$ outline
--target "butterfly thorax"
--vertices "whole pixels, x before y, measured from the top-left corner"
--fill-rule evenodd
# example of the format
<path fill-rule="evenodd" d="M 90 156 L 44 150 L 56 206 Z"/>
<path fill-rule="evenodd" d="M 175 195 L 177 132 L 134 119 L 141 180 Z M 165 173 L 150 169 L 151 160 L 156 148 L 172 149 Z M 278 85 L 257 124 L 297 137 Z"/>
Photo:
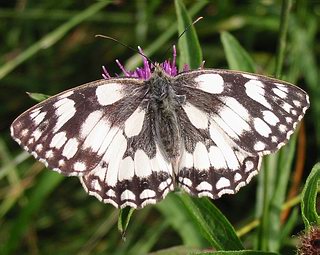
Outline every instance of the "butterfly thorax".
<path fill-rule="evenodd" d="M 179 106 L 179 102 L 178 97 L 173 89 L 172 85 L 174 78 L 166 74 L 161 68 L 157 66 L 151 77 L 147 82 L 147 84 L 149 87 L 149 112 L 150 116 L 153 121 L 154 125 L 154 131 L 156 139 L 160 146 L 160 148 L 166 155 L 170 159 L 177 159 L 180 155 L 181 134 L 181 129 L 179 124 L 177 115 L 176 110 Z"/>

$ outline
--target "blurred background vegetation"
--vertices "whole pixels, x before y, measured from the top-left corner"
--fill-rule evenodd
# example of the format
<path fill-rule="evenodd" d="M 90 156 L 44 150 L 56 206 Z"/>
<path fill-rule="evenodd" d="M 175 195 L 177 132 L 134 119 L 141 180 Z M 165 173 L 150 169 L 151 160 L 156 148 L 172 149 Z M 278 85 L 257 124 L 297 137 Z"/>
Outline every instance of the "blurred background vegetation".
<path fill-rule="evenodd" d="M 140 45 L 151 59 L 161 62 L 172 55 L 165 51 L 176 41 L 178 34 L 175 1 L 146 0 L 122 1 L 20 0 L 0 2 L 0 52 L 0 225 L 0 254 L 143 254 L 171 248 L 160 254 L 184 254 L 192 249 L 209 250 L 212 246 L 186 213 L 179 192 L 169 195 L 163 202 L 134 212 L 125 235 L 120 234 L 117 227 L 118 212 L 113 206 L 100 203 L 97 199 L 86 194 L 77 178 L 66 178 L 46 169 L 26 153 L 10 138 L 9 127 L 14 118 L 36 103 L 25 92 L 36 92 L 51 95 L 84 83 L 101 78 L 101 66 L 105 65 L 111 74 L 121 74 L 114 60 L 118 59 L 131 69 L 141 64 L 141 57 L 127 48 L 111 41 L 95 38 L 95 34 L 106 34 L 134 48 Z M 279 156 L 267 157 L 263 172 L 272 173 L 269 179 L 262 174 L 237 194 L 224 196 L 213 202 L 232 224 L 246 249 L 258 249 L 286 254 L 293 254 L 298 243 L 297 234 L 305 228 L 299 210 L 299 194 L 312 167 L 319 159 L 320 137 L 320 84 L 319 77 L 320 35 L 319 31 L 320 17 L 320 1 L 295 0 L 288 17 L 288 29 L 281 78 L 298 85 L 310 94 L 311 104 L 299 133 Z M 222 0 L 210 1 L 195 1 L 183 0 L 184 4 L 193 20 L 200 16 L 205 18 L 195 25 L 206 68 L 230 68 L 230 57 L 226 56 L 225 44 L 221 43 L 221 32 L 230 32 L 248 53 L 257 73 L 276 76 L 276 59 L 279 54 L 279 27 L 284 15 L 281 11 L 282 1 L 263 0 L 249 1 Z M 281 207 L 276 214 L 272 214 L 272 204 L 276 200 Z M 268 185 L 270 190 L 277 190 L 281 186 L 281 194 L 273 192 L 266 201 Z M 290 160 L 285 157 L 289 152 Z"/>

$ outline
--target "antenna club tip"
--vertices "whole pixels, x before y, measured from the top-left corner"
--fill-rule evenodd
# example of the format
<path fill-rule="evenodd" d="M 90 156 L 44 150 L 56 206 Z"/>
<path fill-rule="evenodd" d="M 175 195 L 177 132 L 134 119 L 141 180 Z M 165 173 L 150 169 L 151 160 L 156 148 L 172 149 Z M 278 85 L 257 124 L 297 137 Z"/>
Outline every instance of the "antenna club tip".
<path fill-rule="evenodd" d="M 107 38 L 107 36 L 101 34 L 97 34 L 93 37 L 99 38 L 97 37 L 102 38 Z"/>

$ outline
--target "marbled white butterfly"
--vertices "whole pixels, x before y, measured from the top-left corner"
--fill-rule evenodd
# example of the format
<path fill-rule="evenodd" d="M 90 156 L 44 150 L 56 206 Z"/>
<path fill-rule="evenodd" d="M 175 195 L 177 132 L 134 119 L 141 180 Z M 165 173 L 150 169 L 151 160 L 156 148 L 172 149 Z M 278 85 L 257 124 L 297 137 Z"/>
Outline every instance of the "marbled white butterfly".
<path fill-rule="evenodd" d="M 174 49 L 173 61 L 160 64 L 151 64 L 144 58 L 144 67 L 132 72 L 127 71 L 119 64 L 126 77 L 111 78 L 105 69 L 104 78 L 63 92 L 36 105 L 19 116 L 11 125 L 11 135 L 23 148 L 48 167 L 65 175 L 79 177 L 86 191 L 103 202 L 122 208 L 126 206 L 141 208 L 148 204 L 153 204 L 162 199 L 171 191 L 178 187 L 193 195 L 200 197 L 205 196 L 215 199 L 227 193 L 232 194 L 248 183 L 259 170 L 262 156 L 276 151 L 286 143 L 309 106 L 308 95 L 301 89 L 286 82 L 259 75 L 236 71 L 209 69 L 188 70 L 178 73 L 175 63 L 176 54 Z"/>

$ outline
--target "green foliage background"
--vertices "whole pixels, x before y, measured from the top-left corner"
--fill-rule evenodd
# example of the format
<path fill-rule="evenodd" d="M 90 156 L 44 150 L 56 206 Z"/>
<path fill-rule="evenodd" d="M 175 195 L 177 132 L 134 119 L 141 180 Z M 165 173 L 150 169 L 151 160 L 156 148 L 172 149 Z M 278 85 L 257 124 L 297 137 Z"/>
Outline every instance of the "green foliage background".
<path fill-rule="evenodd" d="M 0 2 L 0 57 L 0 254 L 147 254 L 203 254 L 220 250 L 219 254 L 293 254 L 298 243 L 297 232 L 320 222 L 317 210 L 317 200 L 320 166 L 316 165 L 305 184 L 312 167 L 319 159 L 320 137 L 320 111 L 319 48 L 320 1 L 274 1 L 270 0 L 252 1 L 190 1 L 186 0 L 166 1 L 155 0 L 119 1 L 63 1 L 47 0 L 41 1 L 27 0 Z M 141 57 L 128 49 L 114 42 L 95 38 L 95 34 L 105 34 L 133 47 L 140 45 L 148 57 L 161 62 L 172 55 L 165 51 L 173 44 L 181 31 L 199 16 L 205 17 L 180 39 L 178 51 L 181 66 L 186 62 L 195 68 L 203 59 L 207 68 L 227 68 L 272 75 L 298 85 L 309 93 L 312 104 L 304 120 L 303 127 L 279 153 L 265 158 L 262 171 L 250 184 L 232 196 L 227 195 L 216 201 L 192 198 L 178 191 L 171 194 L 161 203 L 134 212 L 122 211 L 118 222 L 118 211 L 85 194 L 77 178 L 67 178 L 45 169 L 43 165 L 30 157 L 10 138 L 9 127 L 13 119 L 36 102 L 24 92 L 33 92 L 53 95 L 64 90 L 101 77 L 101 66 L 105 65 L 111 74 L 120 73 L 114 59 L 118 59 L 131 69 L 141 64 Z M 286 218 L 280 218 L 285 209 L 290 209 Z M 295 183 L 294 178 L 300 174 L 303 178 Z M 288 199 L 289 189 L 296 192 Z"/>

